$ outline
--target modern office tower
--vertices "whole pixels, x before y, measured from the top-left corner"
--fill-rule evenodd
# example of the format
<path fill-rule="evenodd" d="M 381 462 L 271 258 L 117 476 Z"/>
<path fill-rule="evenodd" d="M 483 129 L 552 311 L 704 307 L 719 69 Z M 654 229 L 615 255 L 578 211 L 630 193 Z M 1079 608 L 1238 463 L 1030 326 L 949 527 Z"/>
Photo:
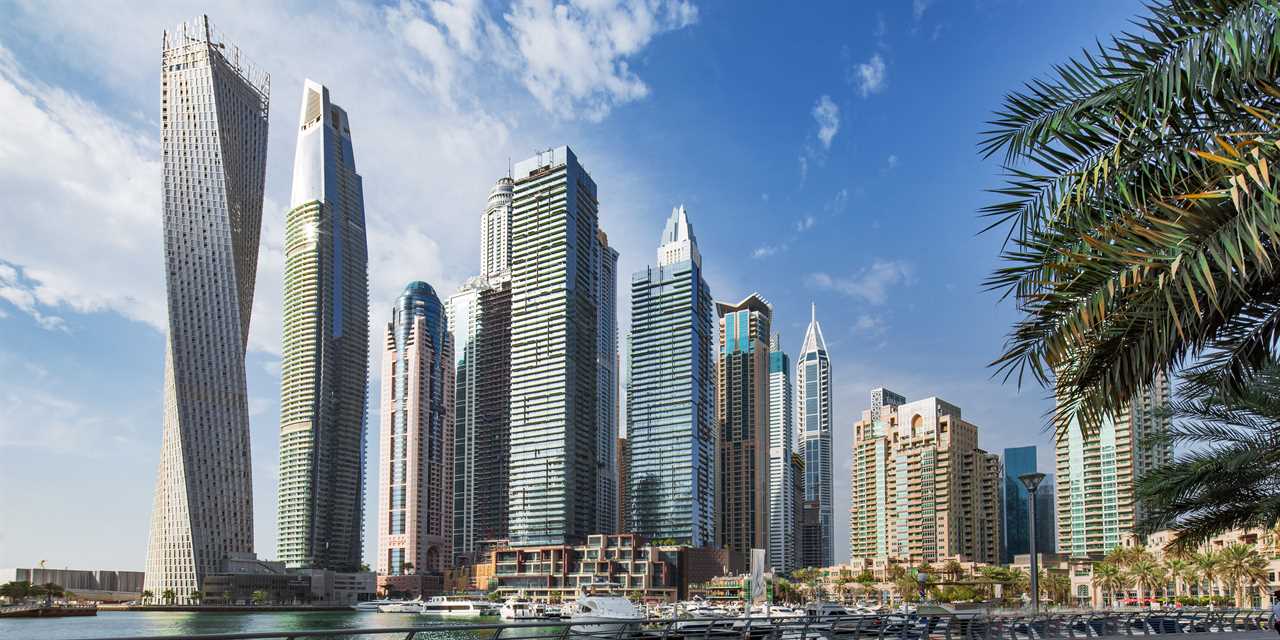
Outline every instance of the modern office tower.
<path fill-rule="evenodd" d="M 596 512 L 597 522 L 591 533 L 614 533 L 621 507 L 617 501 L 617 451 L 619 399 L 618 394 L 619 361 L 617 343 L 617 272 L 618 252 L 609 246 L 607 236 L 602 230 L 597 230 L 597 260 L 595 294 L 597 317 L 597 405 L 596 455 L 597 501 Z"/>
<path fill-rule="evenodd" d="M 490 279 L 481 276 L 469 280 L 445 303 L 447 320 L 454 337 L 454 377 L 453 504 L 452 509 L 454 566 L 472 562 L 495 541 L 506 539 L 508 526 L 509 388 L 510 379 L 511 281 L 500 274 Z"/>
<path fill-rule="evenodd" d="M 1171 426 L 1166 411 L 1169 401 L 1169 386 L 1166 375 L 1157 375 L 1152 385 L 1133 397 L 1129 406 L 1112 419 L 1105 419 L 1097 430 L 1085 435 L 1074 421 L 1056 441 L 1058 552 L 1075 557 L 1098 556 L 1121 544 L 1125 536 L 1131 533 L 1141 510 L 1135 496 L 1135 481 L 1148 470 L 1172 461 L 1172 445 L 1159 437 Z"/>
<path fill-rule="evenodd" d="M 366 410 L 369 338 L 367 248 L 361 175 L 356 172 L 348 113 L 331 102 L 327 88 L 308 79 L 303 88 L 290 209 L 286 215 L 283 347 L 281 367 L 281 401 L 277 560 L 292 568 L 313 568 L 349 572 L 358 571 L 362 560 Z"/>
<path fill-rule="evenodd" d="M 1004 564 L 1012 563 L 1015 555 L 1028 554 L 1030 550 L 1029 495 L 1019 476 L 1037 472 L 1037 448 L 1033 446 L 1004 448 L 1003 457 L 1004 471 L 1003 502 Z M 1054 551 L 1055 521 L 1052 503 L 1053 489 L 1052 474 L 1048 474 L 1045 480 L 1039 485 L 1037 493 L 1036 530 L 1037 552 L 1049 553 Z"/>
<path fill-rule="evenodd" d="M 630 524 L 628 478 L 629 480 L 630 449 L 628 437 L 619 437 L 617 442 L 618 468 L 618 485 L 617 498 L 619 506 L 618 512 L 619 516 L 618 530 L 624 532 L 632 531 Z"/>
<path fill-rule="evenodd" d="M 998 563 L 1000 546 L 1000 501 L 1001 465 L 998 457 L 978 448 L 977 427 L 961 419 L 961 409 L 935 397 L 897 405 L 885 402 L 882 394 L 879 418 L 872 420 L 872 410 L 863 411 L 863 419 L 855 424 L 851 481 L 850 541 L 852 559 L 887 558 L 914 564 L 955 559 L 962 562 Z"/>
<path fill-rule="evenodd" d="M 781 350 L 779 333 L 771 337 L 769 356 L 769 500 L 768 562 L 775 571 L 788 572 L 800 566 L 799 541 L 796 535 L 797 527 L 794 487 L 797 479 L 792 477 L 796 438 L 795 421 L 794 387 L 792 383 L 790 358 Z M 799 478 L 802 487 L 805 480 Z"/>
<path fill-rule="evenodd" d="M 710 290 L 702 275 L 701 256 L 684 206 L 674 209 L 666 224 L 657 253 L 657 265 L 635 273 L 631 277 L 632 323 L 627 391 L 628 499 L 628 530 L 651 540 L 672 540 L 697 547 L 715 545 L 715 341 Z"/>
<path fill-rule="evenodd" d="M 381 575 L 440 574 L 451 562 L 452 523 L 454 367 L 453 340 L 441 302 L 432 287 L 423 281 L 409 282 L 393 308 L 391 321 L 386 325 L 382 366 L 378 547 L 377 571 Z"/>
<path fill-rule="evenodd" d="M 511 224 L 513 189 L 514 180 L 509 176 L 499 179 L 490 194 L 481 222 L 481 266 L 480 277 L 489 280 L 500 280 L 509 279 L 510 275 Z"/>
<path fill-rule="evenodd" d="M 600 431 L 608 428 L 600 422 L 600 299 L 601 242 L 598 234 L 596 185 L 569 148 L 561 146 L 514 165 L 511 231 L 511 268 L 512 272 L 509 529 L 512 542 L 518 545 L 563 544 L 583 540 L 600 525 L 598 510 Z"/>
<path fill-rule="evenodd" d="M 161 75 L 162 176 L 168 328 L 165 361 L 163 434 L 149 537 L 145 588 L 155 593 L 173 591 L 182 603 L 202 586 L 204 576 L 218 569 L 227 554 L 253 552 L 251 460 L 245 365 L 261 225 L 268 129 L 269 75 L 255 69 L 211 27 L 206 16 L 164 33 Z"/>
<path fill-rule="evenodd" d="M 1036 515 L 1036 547 L 1038 552 L 1049 553 L 1057 553 L 1057 535 L 1055 505 L 1055 475 L 1051 473 L 1046 475 L 1037 490 Z"/>
<path fill-rule="evenodd" d="M 720 355 L 718 363 L 718 391 L 717 414 L 719 430 L 718 455 L 718 520 L 717 531 L 721 546 L 733 552 L 747 554 L 753 549 L 768 549 L 769 505 L 769 433 L 769 356 L 766 338 L 769 334 L 772 316 L 772 306 L 758 294 L 753 294 L 736 304 L 718 302 Z"/>
<path fill-rule="evenodd" d="M 816 319 L 816 307 L 811 306 L 811 318 L 797 362 L 795 380 L 800 452 L 805 462 L 805 503 L 817 503 L 819 510 L 820 534 L 818 546 L 803 544 L 800 549 L 801 566 L 825 567 L 834 565 L 832 452 L 833 444 L 832 434 L 833 412 L 831 365 L 820 326 Z"/>

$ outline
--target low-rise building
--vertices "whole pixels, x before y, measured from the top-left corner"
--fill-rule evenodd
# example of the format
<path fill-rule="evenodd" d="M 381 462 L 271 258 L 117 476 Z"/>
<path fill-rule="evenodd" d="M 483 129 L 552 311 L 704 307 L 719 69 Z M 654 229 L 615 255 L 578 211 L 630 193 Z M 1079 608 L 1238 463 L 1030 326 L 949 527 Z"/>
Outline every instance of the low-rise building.
<path fill-rule="evenodd" d="M 643 601 L 674 601 L 678 598 L 679 584 L 675 566 L 661 558 L 657 548 L 646 545 L 634 534 L 589 535 L 586 545 L 557 545 L 506 547 L 495 550 L 492 561 L 496 590 L 501 596 L 520 595 L 540 600 L 565 601 L 574 599 L 586 585 L 607 583 Z"/>
<path fill-rule="evenodd" d="M 139 598 L 143 589 L 144 572 L 138 571 L 50 569 L 41 568 L 0 568 L 0 584 L 18 581 L 25 581 L 34 584 L 56 584 L 73 593 L 76 598 L 83 600 L 110 601 L 125 601 Z"/>

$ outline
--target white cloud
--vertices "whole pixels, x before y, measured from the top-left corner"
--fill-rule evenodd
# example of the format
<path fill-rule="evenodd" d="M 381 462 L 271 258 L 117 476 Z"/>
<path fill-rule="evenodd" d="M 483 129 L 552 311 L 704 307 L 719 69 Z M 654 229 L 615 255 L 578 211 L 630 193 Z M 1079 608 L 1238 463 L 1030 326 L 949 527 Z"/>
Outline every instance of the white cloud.
<path fill-rule="evenodd" d="M 889 169 L 895 169 L 899 162 L 899 159 L 896 155 L 890 154 L 887 159 L 887 165 Z"/>
<path fill-rule="evenodd" d="M 0 300 L 6 301 L 35 320 L 41 327 L 47 330 L 67 330 L 65 319 L 55 315 L 50 315 L 41 310 L 35 293 L 30 282 L 21 277 L 19 269 L 0 260 Z M 8 314 L 0 310 L 0 318 L 7 318 Z"/>
<path fill-rule="evenodd" d="M 808 157 L 802 154 L 798 159 L 799 164 L 800 182 L 802 186 L 808 177 L 809 165 Z"/>
<path fill-rule="evenodd" d="M 546 0 L 518 0 L 505 15 L 522 67 L 519 71 L 523 84 L 545 110 L 562 117 L 580 114 L 593 122 L 603 119 L 613 106 L 646 97 L 650 89 L 630 67 L 629 60 L 659 34 L 693 25 L 699 16 L 696 7 L 686 1 L 656 0 L 630 3 L 596 0 L 559 4 Z"/>
<path fill-rule="evenodd" d="M 754 259 L 761 259 L 769 257 L 784 251 L 789 247 L 785 242 L 781 244 L 771 245 L 762 245 L 753 250 L 751 256 Z"/>
<path fill-rule="evenodd" d="M 913 19 L 918 21 L 922 19 L 925 13 L 931 4 L 933 0 L 913 0 L 912 5 L 912 9 Z"/>
<path fill-rule="evenodd" d="M 841 188 L 833 197 L 826 207 L 828 211 L 834 214 L 839 214 L 844 212 L 848 203 L 849 193 L 847 188 Z"/>
<path fill-rule="evenodd" d="M 878 315 L 864 314 L 860 314 L 856 318 L 852 327 L 855 332 L 863 335 L 872 336 L 878 336 L 884 334 L 887 330 L 887 324 L 882 316 Z"/>
<path fill-rule="evenodd" d="M 858 64 L 852 73 L 859 95 L 865 98 L 872 94 L 881 92 L 885 88 L 887 77 L 886 66 L 880 54 L 876 52 L 868 62 Z"/>
<path fill-rule="evenodd" d="M 833 139 L 838 132 L 840 123 L 839 116 L 839 108 L 828 95 L 821 95 L 811 112 L 819 127 L 818 136 L 824 148 L 829 149 Z"/>
<path fill-rule="evenodd" d="M 913 266 L 905 262 L 893 260 L 876 259 L 870 266 L 849 277 L 835 277 L 823 272 L 812 273 L 808 277 L 808 284 L 815 288 L 835 291 L 873 305 L 883 305 L 894 288 L 910 284 L 913 272 Z"/>
<path fill-rule="evenodd" d="M 811 215 L 807 215 L 796 221 L 796 232 L 803 232 L 811 229 L 815 226 L 817 221 L 815 217 Z"/>
<path fill-rule="evenodd" d="M 58 393 L 52 393 L 36 386 L 10 383 L 0 390 L 0 448 L 12 451 L 19 449 L 30 449 L 69 454 L 92 458 L 117 458 L 146 445 L 136 439 L 136 427 L 133 422 L 120 417 L 98 414 Z"/>

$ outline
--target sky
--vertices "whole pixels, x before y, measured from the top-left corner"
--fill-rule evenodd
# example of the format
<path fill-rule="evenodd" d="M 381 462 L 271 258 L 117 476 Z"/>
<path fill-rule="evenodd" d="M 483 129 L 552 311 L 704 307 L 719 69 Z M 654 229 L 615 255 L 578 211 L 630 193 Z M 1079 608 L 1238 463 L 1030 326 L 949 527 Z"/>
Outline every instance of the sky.
<path fill-rule="evenodd" d="M 878 2 L 774 3 L 644 0 L 620 6 L 609 0 L 334 2 L 0 2 L 0 565 L 142 570 L 161 436 L 165 310 L 159 144 L 159 62 L 162 31 L 203 13 L 259 67 L 271 73 L 270 133 L 261 247 L 247 361 L 252 439 L 256 552 L 274 558 L 284 212 L 288 202 L 298 113 L 304 78 L 319 80 L 348 112 L 367 208 L 371 312 L 375 342 L 404 283 L 421 278 L 446 296 L 479 268 L 479 217 L 494 180 L 536 151 L 568 143 L 599 186 L 601 226 L 619 252 L 620 329 L 629 327 L 628 276 L 653 261 L 664 221 L 674 205 L 687 205 L 714 297 L 735 302 L 756 291 L 771 302 L 785 351 L 798 352 L 813 302 L 826 338 L 834 372 L 836 559 L 848 556 L 849 455 L 853 424 L 869 405 L 868 390 L 882 385 L 914 399 L 937 396 L 959 406 L 987 451 L 1036 444 L 1042 471 L 1053 469 L 1046 389 L 993 379 L 988 363 L 997 357 L 1017 311 L 981 284 L 997 263 L 1002 234 L 986 233 L 977 212 L 1000 181 L 1000 165 L 977 154 L 979 134 L 1003 95 L 1128 24 L 1141 7 L 1129 1 L 902 0 Z M 370 425 L 365 560 L 373 565 L 377 429 L 376 410 Z M 378 407 L 378 361 L 371 359 L 370 407 Z"/>

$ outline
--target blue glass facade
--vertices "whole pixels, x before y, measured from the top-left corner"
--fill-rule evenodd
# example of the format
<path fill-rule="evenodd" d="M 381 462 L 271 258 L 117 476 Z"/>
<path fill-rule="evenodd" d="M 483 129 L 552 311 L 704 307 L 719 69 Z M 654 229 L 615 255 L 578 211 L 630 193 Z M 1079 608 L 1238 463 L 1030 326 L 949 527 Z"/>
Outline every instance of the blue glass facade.
<path fill-rule="evenodd" d="M 1033 446 L 1004 449 L 1004 481 L 1003 514 L 1004 549 L 1002 556 L 1005 563 L 1012 562 L 1016 555 L 1030 553 L 1030 536 L 1028 493 L 1019 476 L 1037 472 L 1037 448 Z M 1037 553 L 1055 552 L 1055 515 L 1053 509 L 1053 476 L 1048 476 L 1038 489 L 1037 515 L 1036 520 Z"/>

